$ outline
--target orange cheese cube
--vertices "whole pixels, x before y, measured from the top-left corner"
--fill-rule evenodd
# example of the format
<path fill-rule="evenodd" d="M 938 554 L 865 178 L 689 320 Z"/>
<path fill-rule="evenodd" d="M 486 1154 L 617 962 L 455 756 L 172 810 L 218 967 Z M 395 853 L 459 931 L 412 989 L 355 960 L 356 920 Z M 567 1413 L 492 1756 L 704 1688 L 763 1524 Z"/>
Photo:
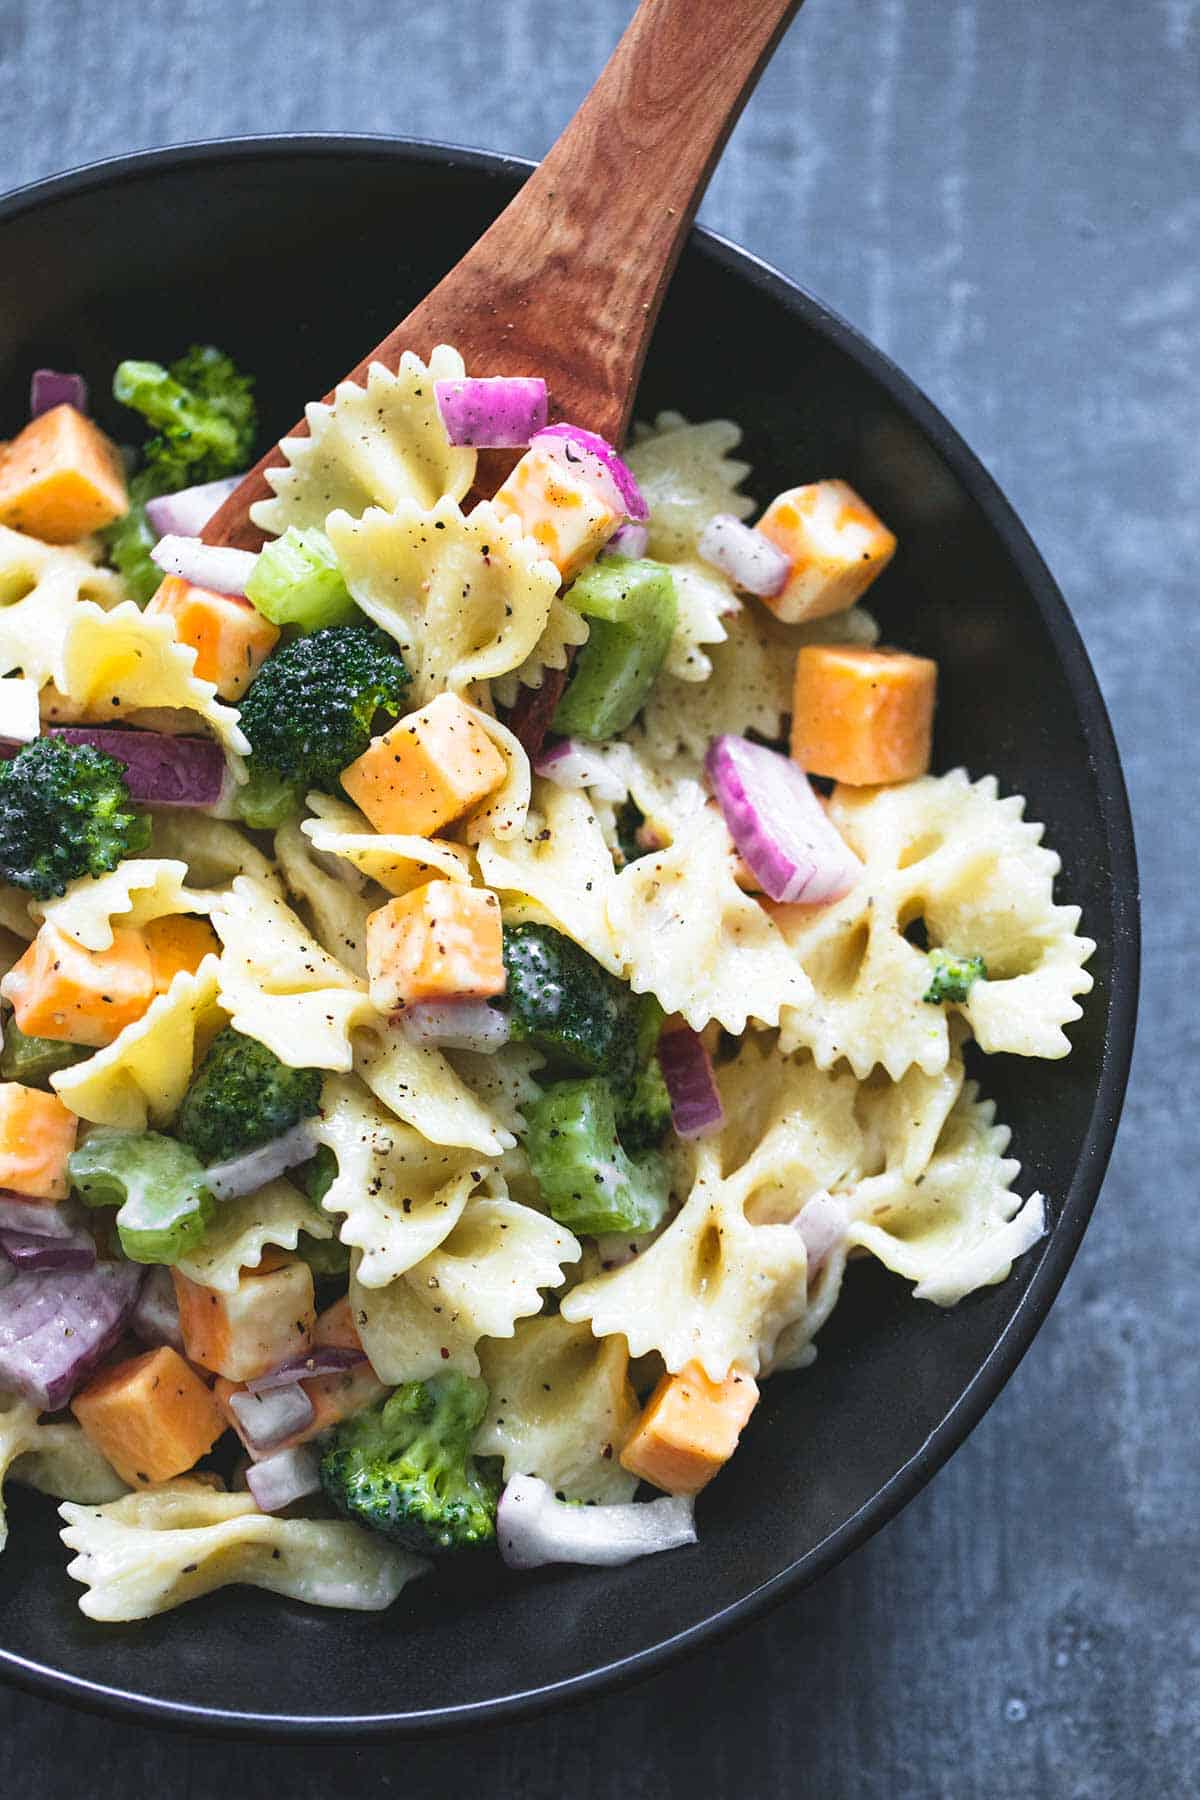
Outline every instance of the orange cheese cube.
<path fill-rule="evenodd" d="M 379 832 L 428 836 L 464 814 L 506 780 L 507 766 L 497 746 L 456 696 L 445 692 L 371 742 L 366 752 L 342 772 L 340 782 Z"/>
<path fill-rule="evenodd" d="M 506 981 L 502 955 L 502 922 L 498 897 L 489 890 L 469 887 L 462 883 L 437 879 L 394 899 L 367 918 L 367 957 L 371 1002 L 379 1011 L 390 1012 L 411 1002 L 454 997 L 486 998 L 504 992 Z"/>
<path fill-rule="evenodd" d="M 311 1378 L 301 1383 L 315 1409 L 310 1423 L 276 1446 L 280 1450 L 311 1440 L 335 1424 L 379 1400 L 389 1391 L 375 1374 L 368 1362 L 336 1374 Z M 344 1296 L 318 1317 L 313 1333 L 313 1347 L 328 1346 L 358 1350 L 362 1349 L 348 1296 Z M 228 1424 L 245 1440 L 241 1424 L 229 1403 L 232 1395 L 246 1391 L 242 1385 L 222 1378 L 215 1383 L 214 1396 Z"/>
<path fill-rule="evenodd" d="M 797 652 L 790 756 L 808 773 L 832 778 L 850 785 L 875 785 L 905 781 L 924 774 L 929 769 L 938 666 L 934 660 L 901 652 L 842 645 L 809 645 Z"/>
<path fill-rule="evenodd" d="M 55 1096 L 14 1082 L 0 1083 L 0 1187 L 35 1200 L 63 1200 L 70 1193 L 66 1162 L 75 1145 L 79 1119 Z"/>
<path fill-rule="evenodd" d="M 135 1489 L 167 1480 L 190 1470 L 224 1433 L 227 1425 L 220 1409 L 204 1381 L 173 1348 L 165 1346 L 105 1368 L 75 1395 L 70 1407 L 84 1432 L 123 1480 Z"/>
<path fill-rule="evenodd" d="M 888 564 L 896 548 L 896 538 L 860 496 L 844 481 L 828 480 L 787 490 L 773 501 L 755 527 L 792 560 L 792 572 L 781 594 L 763 601 L 783 622 L 796 623 L 849 609 Z"/>
<path fill-rule="evenodd" d="M 579 475 L 542 449 L 534 448 L 525 452 L 494 497 L 493 506 L 500 515 L 516 517 L 523 532 L 537 541 L 547 558 L 557 566 L 564 581 L 569 581 L 598 554 L 621 523 L 621 516 Z"/>
<path fill-rule="evenodd" d="M 107 951 L 90 952 L 48 921 L 0 984 L 0 993 L 12 1003 L 19 1029 L 27 1034 L 99 1049 L 112 1043 L 126 1025 L 143 1016 L 155 994 L 149 949 L 142 932 L 127 928 L 115 928 L 112 945 Z"/>
<path fill-rule="evenodd" d="M 176 1268 L 172 1271 L 180 1315 L 180 1327 L 188 1359 L 237 1383 L 265 1373 L 283 1360 L 308 1349 L 315 1320 L 313 1277 L 308 1265 L 296 1257 L 264 1258 L 259 1267 L 242 1269 L 238 1288 L 229 1294 L 191 1281 Z"/>
<path fill-rule="evenodd" d="M 204 588 L 170 575 L 161 584 L 146 608 L 147 615 L 172 617 L 179 641 L 196 651 L 195 674 L 199 679 L 213 683 L 222 699 L 235 701 L 241 698 L 280 638 L 279 628 L 263 617 L 249 601 Z"/>
<path fill-rule="evenodd" d="M 156 993 L 165 992 L 175 975 L 183 971 L 194 973 L 206 955 L 220 955 L 220 940 L 207 920 L 193 915 L 167 915 L 148 922 L 141 930 L 149 952 L 153 984 Z"/>
<path fill-rule="evenodd" d="M 713 1383 L 695 1361 L 675 1375 L 664 1375 L 655 1389 L 619 1458 L 623 1468 L 671 1494 L 694 1494 L 704 1487 L 729 1459 L 758 1400 L 758 1386 L 747 1370 L 734 1367 L 721 1383 Z"/>
<path fill-rule="evenodd" d="M 92 421 L 69 404 L 58 405 L 32 420 L 0 453 L 0 523 L 51 543 L 70 543 L 114 521 L 128 512 L 128 496 L 120 457 L 114 446 Z"/>

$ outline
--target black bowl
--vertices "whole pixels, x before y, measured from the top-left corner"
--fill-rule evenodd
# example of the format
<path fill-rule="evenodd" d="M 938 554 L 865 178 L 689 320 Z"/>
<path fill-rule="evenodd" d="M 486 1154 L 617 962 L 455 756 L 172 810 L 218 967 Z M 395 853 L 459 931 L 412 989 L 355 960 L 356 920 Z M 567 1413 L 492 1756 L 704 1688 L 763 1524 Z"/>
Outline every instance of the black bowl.
<path fill-rule="evenodd" d="M 1054 1229 L 1007 1282 L 942 1313 L 869 1264 L 855 1268 L 812 1370 L 772 1381 L 734 1462 L 699 1505 L 700 1548 L 613 1572 L 558 1571 L 520 1580 L 487 1563 L 418 1583 L 384 1616 L 316 1612 L 251 1591 L 230 1590 L 136 1628 L 99 1627 L 78 1614 L 51 1503 L 10 1489 L 13 1536 L 0 1564 L 0 1667 L 13 1681 L 52 1697 L 152 1721 L 227 1733 L 329 1737 L 444 1730 L 528 1712 L 636 1677 L 752 1618 L 823 1573 L 897 1511 L 969 1433 L 1027 1348 L 1070 1265 L 1098 1192 L 1115 1131 L 1132 1046 L 1138 958 L 1136 863 L 1123 779 L 1103 702 L 1065 603 L 1005 498 L 939 413 L 877 349 L 787 280 L 732 246 L 699 232 L 684 253 L 647 366 L 638 415 L 667 406 L 741 420 L 759 498 L 799 479 L 841 474 L 865 491 L 900 536 L 901 554 L 871 596 L 890 640 L 938 657 L 943 671 L 935 767 L 997 773 L 1005 790 L 1022 792 L 1065 862 L 1060 892 L 1083 906 L 1097 981 L 1065 1064 L 994 1058 L 985 1073 L 1024 1166 L 1023 1185 L 1049 1194 Z M 120 430 L 104 395 L 119 356 L 166 357 L 191 340 L 218 342 L 258 376 L 265 431 L 275 437 L 454 263 L 524 179 L 526 163 L 439 147 L 377 140 L 294 138 L 196 146 L 120 160 L 34 186 L 0 204 L 0 421 L 21 421 L 32 367 L 84 368 L 102 420 Z"/>

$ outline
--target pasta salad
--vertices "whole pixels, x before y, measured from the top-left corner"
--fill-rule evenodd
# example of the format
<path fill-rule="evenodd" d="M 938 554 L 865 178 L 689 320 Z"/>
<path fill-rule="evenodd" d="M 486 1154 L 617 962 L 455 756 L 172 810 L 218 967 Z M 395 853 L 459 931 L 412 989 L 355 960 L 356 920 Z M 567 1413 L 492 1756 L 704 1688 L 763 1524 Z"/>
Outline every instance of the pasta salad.
<path fill-rule="evenodd" d="M 313 404 L 252 516 L 266 537 L 259 554 L 206 546 L 199 534 L 253 456 L 253 383 L 215 348 L 117 368 L 114 396 L 145 424 L 140 449 L 121 451 L 91 419 L 81 378 L 38 371 L 28 419 L 0 454 L 0 1474 L 58 1497 L 83 1612 L 109 1622 L 141 1619 L 233 1582 L 332 1607 L 381 1608 L 441 1556 L 613 1565 L 696 1542 L 695 1498 L 733 1455 L 769 1375 L 809 1364 L 853 1258 L 870 1256 L 943 1308 L 1005 1275 L 1045 1231 L 1043 1196 L 1020 1193 L 1007 1130 L 964 1069 L 963 1049 L 1058 1059 L 1091 981 L 1078 910 L 1054 898 L 1059 859 L 992 776 L 929 772 L 938 667 L 886 646 L 862 599 L 897 547 L 867 500 L 839 478 L 801 482 L 755 511 L 736 424 L 662 413 L 623 454 L 572 422 L 550 423 L 543 381 L 476 375 L 445 345 Z M 511 470 L 491 499 L 474 493 L 478 450 L 509 450 Z"/>

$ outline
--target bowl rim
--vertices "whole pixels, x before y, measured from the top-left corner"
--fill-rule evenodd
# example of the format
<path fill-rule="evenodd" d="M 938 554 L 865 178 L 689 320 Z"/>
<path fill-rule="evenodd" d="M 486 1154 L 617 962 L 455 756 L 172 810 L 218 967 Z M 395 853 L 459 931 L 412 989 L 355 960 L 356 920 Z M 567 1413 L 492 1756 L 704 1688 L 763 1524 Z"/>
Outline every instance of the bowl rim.
<path fill-rule="evenodd" d="M 997 482 L 934 403 L 892 360 L 853 325 L 782 271 L 716 232 L 696 226 L 689 240 L 714 261 L 797 311 L 807 325 L 857 363 L 907 413 L 981 510 L 1033 596 L 1079 710 L 1096 771 L 1100 823 L 1112 857 L 1114 935 L 1109 1013 L 1095 1100 L 1075 1172 L 1031 1278 L 1009 1322 L 966 1387 L 915 1454 L 850 1518 L 793 1562 L 720 1611 L 629 1656 L 557 1682 L 463 1705 L 404 1713 L 318 1714 L 244 1712 L 162 1700 L 67 1673 L 0 1647 L 0 1678 L 36 1696 L 143 1724 L 260 1741 L 338 1741 L 442 1735 L 524 1718 L 555 1707 L 589 1700 L 655 1674 L 691 1653 L 760 1619 L 787 1597 L 819 1579 L 905 1507 L 971 1433 L 1020 1362 L 1044 1320 L 1078 1249 L 1101 1188 L 1118 1127 L 1133 1052 L 1140 970 L 1140 920 L 1136 848 L 1126 785 L 1109 714 L 1079 631 L 1053 576 Z M 353 156 L 472 169 L 488 176 L 526 176 L 536 165 L 531 159 L 442 141 L 377 134 L 322 132 L 254 134 L 199 140 L 107 157 L 34 181 L 0 195 L 0 225 L 49 203 L 137 177 L 205 163 Z"/>

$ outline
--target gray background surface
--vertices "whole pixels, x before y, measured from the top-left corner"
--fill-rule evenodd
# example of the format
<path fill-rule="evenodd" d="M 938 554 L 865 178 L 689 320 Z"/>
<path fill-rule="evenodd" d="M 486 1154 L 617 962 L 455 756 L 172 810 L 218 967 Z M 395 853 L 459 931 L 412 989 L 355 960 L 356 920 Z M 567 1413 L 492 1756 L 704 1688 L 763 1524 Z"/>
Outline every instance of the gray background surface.
<path fill-rule="evenodd" d="M 1198 845 L 1195 793 L 1200 278 L 1200 3 L 1182 0 L 809 0 L 733 138 L 701 217 L 797 277 L 883 345 L 947 412 L 1010 493 L 1072 603 L 1115 718 L 1139 824 L 1147 951 L 1141 1042 L 1125 1122 L 1098 1215 L 1048 1324 L 996 1407 L 931 1488 L 851 1562 L 763 1625 L 627 1695 L 464 1742 L 355 1752 L 208 1745 L 90 1719 L 0 1691 L 0 1794 L 188 1794 L 365 1792 L 645 1800 L 653 1796 L 1122 1797 L 1200 1793 L 1195 1277 L 1200 1234 L 1192 1153 L 1198 1024 L 1191 956 Z M 577 103 L 631 10 L 631 0 L 241 0 L 143 0 L 0 0 L 0 189 L 107 154 L 184 139 L 287 129 L 394 131 L 540 155 Z"/>

